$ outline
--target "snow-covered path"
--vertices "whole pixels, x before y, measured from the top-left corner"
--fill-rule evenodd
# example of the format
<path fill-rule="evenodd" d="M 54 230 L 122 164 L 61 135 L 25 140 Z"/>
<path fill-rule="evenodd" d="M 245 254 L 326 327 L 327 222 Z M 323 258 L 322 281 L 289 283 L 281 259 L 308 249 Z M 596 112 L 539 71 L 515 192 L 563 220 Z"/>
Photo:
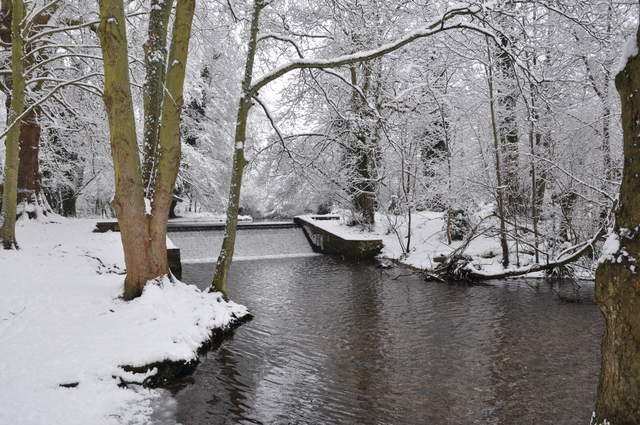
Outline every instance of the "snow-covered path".
<path fill-rule="evenodd" d="M 95 234 L 91 232 L 95 222 L 91 220 L 71 220 L 59 218 L 57 223 L 26 223 L 18 228 L 19 251 L 0 251 L 0 424 L 26 425 L 37 424 L 57 425 L 88 424 L 141 424 L 147 422 L 152 403 L 159 398 L 159 391 L 143 389 L 124 389 L 117 386 L 119 376 L 129 381 L 138 381 L 143 378 L 123 371 L 119 365 L 142 365 L 166 359 L 178 360 L 195 358 L 198 347 L 209 337 L 213 328 L 226 326 L 235 316 L 242 316 L 247 310 L 237 304 L 221 302 L 219 295 L 202 292 L 193 286 L 165 281 L 162 286 L 149 284 L 142 297 L 130 302 L 120 300 L 123 276 L 112 272 L 124 269 L 118 233 Z M 76 384 L 75 388 L 64 388 L 60 384 Z"/>

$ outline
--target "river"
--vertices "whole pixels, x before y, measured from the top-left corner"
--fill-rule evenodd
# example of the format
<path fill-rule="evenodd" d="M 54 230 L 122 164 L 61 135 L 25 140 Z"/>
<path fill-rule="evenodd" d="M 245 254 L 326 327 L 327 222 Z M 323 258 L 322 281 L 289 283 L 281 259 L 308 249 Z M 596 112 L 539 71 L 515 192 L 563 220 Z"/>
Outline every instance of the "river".
<path fill-rule="evenodd" d="M 592 303 L 593 284 L 583 284 L 578 294 L 585 302 L 571 303 L 560 300 L 556 292 L 573 293 L 572 287 L 552 285 L 540 280 L 510 280 L 481 286 L 451 285 L 423 281 L 421 277 L 403 268 L 381 269 L 373 262 L 354 262 L 326 256 L 234 262 L 229 281 L 231 299 L 247 306 L 256 318 L 236 330 L 221 346 L 205 355 L 193 376 L 193 382 L 176 393 L 178 421 L 183 424 L 443 424 L 565 425 L 588 424 L 594 402 L 599 366 L 599 343 L 603 328 L 598 308 Z M 207 263 L 185 264 L 182 279 L 205 287 L 210 281 L 213 265 Z"/>

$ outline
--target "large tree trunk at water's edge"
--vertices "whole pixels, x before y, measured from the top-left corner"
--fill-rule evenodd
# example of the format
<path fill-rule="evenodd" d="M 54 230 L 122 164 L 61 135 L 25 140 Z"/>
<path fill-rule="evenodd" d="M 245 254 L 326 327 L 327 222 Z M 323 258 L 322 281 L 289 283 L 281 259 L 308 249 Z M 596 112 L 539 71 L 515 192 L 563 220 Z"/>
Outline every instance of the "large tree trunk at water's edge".
<path fill-rule="evenodd" d="M 132 98 L 129 83 L 128 55 L 123 0 L 101 0 L 99 33 L 104 60 L 105 78 L 104 100 L 109 120 L 111 146 L 115 173 L 116 191 L 113 206 L 119 222 L 127 269 L 124 298 L 130 299 L 140 295 L 147 281 L 169 274 L 166 247 L 166 225 L 173 194 L 174 185 L 180 162 L 180 145 L 179 122 L 183 99 L 183 87 L 195 0 L 178 0 L 176 5 L 171 48 L 166 76 L 163 82 L 164 96 L 162 103 L 162 119 L 158 136 L 157 158 L 148 158 L 151 163 L 157 164 L 157 170 L 152 180 L 153 198 L 151 215 L 147 215 L 144 199 L 145 191 L 138 152 Z M 145 111 L 146 118 L 151 112 Z M 144 153 L 153 156 L 153 152 Z"/>
<path fill-rule="evenodd" d="M 158 276 L 152 269 L 149 261 L 150 244 L 149 225 L 144 200 L 144 190 L 142 180 L 131 93 L 129 83 L 128 53 L 123 5 L 123 0 L 100 0 L 100 23 L 98 31 L 102 48 L 104 67 L 104 92 L 103 96 L 109 122 L 110 140 L 114 168 L 115 192 L 112 204 L 119 223 L 127 272 L 123 297 L 128 300 L 140 295 L 147 281 Z"/>
<path fill-rule="evenodd" d="M 624 134 L 624 171 L 614 229 L 607 246 L 613 247 L 598 267 L 596 275 L 596 298 L 605 319 L 606 326 L 602 344 L 602 363 L 596 407 L 596 417 L 599 422 L 606 420 L 613 425 L 640 425 L 640 277 L 637 259 L 640 259 L 640 177 L 640 74 L 640 58 L 637 54 L 629 59 L 625 67 L 616 77 L 616 85 L 622 102 L 622 122 Z M 640 30 L 635 43 L 640 44 Z"/>
<path fill-rule="evenodd" d="M 151 254 L 151 259 L 158 272 L 169 273 L 167 256 L 166 237 L 167 222 L 173 200 L 173 193 L 176 179 L 179 171 L 181 154 L 180 117 L 183 104 L 183 91 L 188 55 L 192 24 L 195 7 L 195 0 L 178 0 L 176 8 L 167 72 L 163 91 L 165 98 L 162 104 L 162 119 L 158 137 L 159 155 L 156 175 L 152 180 L 154 184 L 152 209 L 153 213 L 150 218 Z"/>

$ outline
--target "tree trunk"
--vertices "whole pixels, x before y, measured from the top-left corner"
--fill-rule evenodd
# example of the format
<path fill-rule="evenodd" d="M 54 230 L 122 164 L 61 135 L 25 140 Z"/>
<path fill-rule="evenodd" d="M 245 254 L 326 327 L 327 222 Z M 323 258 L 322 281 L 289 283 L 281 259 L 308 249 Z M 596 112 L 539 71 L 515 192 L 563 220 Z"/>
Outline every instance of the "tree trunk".
<path fill-rule="evenodd" d="M 352 101 L 353 112 L 356 117 L 355 134 L 350 151 L 355 180 L 353 190 L 353 205 L 358 221 L 368 229 L 372 229 L 375 222 L 375 212 L 377 201 L 376 193 L 377 189 L 376 177 L 377 171 L 379 129 L 380 125 L 379 120 L 374 114 L 366 99 L 362 99 L 362 95 L 375 99 L 379 97 L 380 87 L 373 75 L 372 69 L 375 65 L 375 61 L 371 63 L 364 63 L 361 67 L 363 76 L 362 82 L 358 81 L 357 69 L 355 66 L 351 67 Z"/>
<path fill-rule="evenodd" d="M 169 274 L 166 247 L 166 225 L 173 196 L 173 190 L 180 163 L 180 136 L 179 125 L 181 109 L 183 104 L 183 90 L 195 0 L 177 0 L 168 71 L 160 85 L 163 96 L 157 148 L 149 159 L 158 167 L 153 183 L 153 198 L 151 215 L 147 215 L 145 204 L 145 188 L 140 167 L 132 100 L 129 82 L 128 55 L 123 0 L 101 0 L 99 33 L 104 60 L 105 78 L 104 100 L 109 120 L 111 146 L 115 173 L 116 193 L 112 204 L 119 222 L 127 269 L 124 294 L 124 299 L 131 299 L 140 295 L 147 281 Z"/>
<path fill-rule="evenodd" d="M 60 208 L 62 215 L 66 217 L 76 217 L 77 214 L 76 209 L 77 195 L 71 190 L 63 192 Z"/>
<path fill-rule="evenodd" d="M 605 60 L 602 66 L 604 74 L 603 79 L 603 84 L 601 93 L 602 111 L 602 143 L 603 163 L 606 182 L 604 187 L 611 187 L 612 182 L 618 178 L 611 156 L 611 131 L 610 127 L 611 121 L 611 107 L 610 84 L 612 75 L 612 68 L 614 65 L 614 60 Z M 607 7 L 606 34 L 611 35 L 613 30 L 613 1 L 610 0 Z"/>
<path fill-rule="evenodd" d="M 509 267 L 509 251 L 506 231 L 505 214 L 505 207 L 501 157 L 501 150 L 495 110 L 495 103 L 493 83 L 493 75 L 492 64 L 487 65 L 487 79 L 489 91 L 489 100 L 491 123 L 494 145 L 495 159 L 496 187 L 496 195 L 500 229 L 500 241 L 502 253 L 502 263 L 504 268 Z M 489 53 L 489 58 L 491 58 L 490 50 Z"/>
<path fill-rule="evenodd" d="M 560 237 L 564 240 L 573 243 L 577 240 L 577 236 L 573 226 L 574 209 L 578 200 L 578 195 L 570 188 L 568 188 L 558 196 L 558 201 L 562 215 L 559 230 Z"/>
<path fill-rule="evenodd" d="M 253 10 L 245 69 L 242 87 L 242 95 L 239 103 L 235 130 L 233 164 L 230 186 L 225 227 L 225 233 L 221 250 L 219 254 L 212 283 L 212 289 L 221 292 L 226 299 L 228 274 L 232 261 L 235 245 L 241 188 L 243 173 L 246 162 L 244 154 L 248 116 L 252 103 L 250 90 L 252 80 L 254 60 L 257 48 L 257 37 L 259 29 L 259 19 L 261 11 L 264 5 L 262 0 L 255 0 Z"/>
<path fill-rule="evenodd" d="M 154 193 L 150 223 L 151 249 L 151 263 L 155 267 L 154 272 L 160 274 L 167 274 L 169 270 L 166 252 L 166 234 L 167 222 L 173 200 L 173 193 L 176 179 L 179 171 L 181 154 L 180 119 L 183 102 L 183 90 L 195 4 L 195 0 L 178 0 L 176 8 L 169 58 L 169 65 L 164 86 L 165 98 L 162 104 L 162 119 L 159 134 L 159 155 L 154 187 Z"/>
<path fill-rule="evenodd" d="M 24 54 L 21 23 L 24 17 L 24 7 L 23 0 L 13 0 L 11 25 L 12 39 L 12 86 L 11 105 L 8 117 L 10 128 L 5 141 L 6 146 L 5 159 L 4 182 L 2 198 L 2 226 L 0 230 L 0 238 L 5 249 L 18 248 L 15 232 L 15 227 L 17 211 L 17 195 L 19 160 L 19 143 L 21 126 L 19 122 L 24 106 L 25 87 L 23 54 Z"/>
<path fill-rule="evenodd" d="M 23 204 L 24 208 L 18 214 L 28 214 L 29 218 L 36 218 L 43 203 L 41 192 L 42 188 L 41 183 L 41 178 L 39 170 L 39 147 L 41 128 L 38 122 L 35 108 L 26 114 L 21 123 L 20 138 L 20 154 L 17 189 L 17 205 Z M 26 207 L 30 204 L 33 208 Z"/>
<path fill-rule="evenodd" d="M 372 227 L 375 221 L 376 193 L 376 189 L 371 172 L 373 151 L 375 149 L 373 145 L 376 142 L 366 137 L 358 138 L 357 144 L 354 148 L 355 163 L 356 181 L 354 187 L 353 205 L 357 213 L 360 223 L 368 228 Z"/>
<path fill-rule="evenodd" d="M 147 281 L 158 276 L 150 271 L 149 257 L 150 240 L 148 219 L 145 213 L 144 192 L 140 167 L 132 100 L 129 82 L 128 54 L 123 0 L 100 0 L 100 21 L 98 32 L 101 42 L 104 66 L 104 92 L 103 96 L 109 123 L 111 147 L 115 178 L 115 193 L 112 205 L 118 219 L 127 272 L 123 297 L 127 300 L 140 296 Z"/>
<path fill-rule="evenodd" d="M 611 157 L 610 138 L 610 120 L 611 110 L 609 105 L 605 104 L 603 107 L 602 117 L 603 121 L 602 126 L 602 145 L 601 149 L 603 154 L 603 166 L 605 170 L 605 177 L 607 180 L 605 187 L 608 187 L 615 178 L 615 171 Z M 608 88 L 606 91 L 608 97 Z"/>
<path fill-rule="evenodd" d="M 143 90 L 144 119 L 143 130 L 143 181 L 147 198 L 151 199 L 153 183 L 157 169 L 160 121 L 161 123 L 164 92 L 164 85 L 167 63 L 167 54 L 166 47 L 167 41 L 168 23 L 172 8 L 173 0 L 151 0 L 148 29 L 148 38 L 144 45 L 146 75 Z"/>
<path fill-rule="evenodd" d="M 637 273 L 637 260 L 640 256 L 640 168 L 640 97 L 636 95 L 640 88 L 640 58 L 637 54 L 629 58 L 624 69 L 616 76 L 616 86 L 621 98 L 622 116 L 624 161 L 623 176 L 615 224 L 611 238 L 617 238 L 619 242 L 618 249 L 606 257 L 596 269 L 596 298 L 604 317 L 606 325 L 602 343 L 602 362 L 595 413 L 598 421 L 606 420 L 615 425 L 640 425 L 640 277 Z M 636 37 L 636 44 L 640 47 L 640 27 Z"/>
<path fill-rule="evenodd" d="M 496 103 L 498 107 L 496 111 L 497 124 L 503 161 L 502 166 L 503 181 L 506 185 L 505 197 L 506 201 L 506 212 L 512 216 L 522 212 L 519 211 L 522 200 L 519 176 L 519 142 L 517 122 L 517 109 L 518 89 L 517 78 L 512 57 L 505 51 L 511 48 L 510 42 L 506 37 L 502 36 L 503 49 L 499 54 L 496 62 L 500 77 L 496 95 Z"/>

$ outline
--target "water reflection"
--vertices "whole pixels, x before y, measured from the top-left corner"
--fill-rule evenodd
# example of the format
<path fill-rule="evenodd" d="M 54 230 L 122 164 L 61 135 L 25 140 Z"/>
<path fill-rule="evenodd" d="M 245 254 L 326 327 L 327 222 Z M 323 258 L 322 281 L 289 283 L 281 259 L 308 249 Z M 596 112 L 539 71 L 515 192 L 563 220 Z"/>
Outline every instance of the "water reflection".
<path fill-rule="evenodd" d="M 177 393 L 179 421 L 184 424 L 501 424 L 568 424 L 588 423 L 592 407 L 599 363 L 598 346 L 603 327 L 596 307 L 590 303 L 563 303 L 546 283 L 534 281 L 471 287 L 425 283 L 417 276 L 393 277 L 406 272 L 381 270 L 368 263 L 356 264 L 326 257 L 244 262 L 233 266 L 230 285 L 232 298 L 248 306 L 256 318 L 241 328 L 217 350 L 208 354 L 194 375 L 194 383 Z M 184 268 L 186 281 L 208 283 L 213 266 L 195 263 Z M 582 296 L 589 297 L 593 287 L 582 287 Z"/>

